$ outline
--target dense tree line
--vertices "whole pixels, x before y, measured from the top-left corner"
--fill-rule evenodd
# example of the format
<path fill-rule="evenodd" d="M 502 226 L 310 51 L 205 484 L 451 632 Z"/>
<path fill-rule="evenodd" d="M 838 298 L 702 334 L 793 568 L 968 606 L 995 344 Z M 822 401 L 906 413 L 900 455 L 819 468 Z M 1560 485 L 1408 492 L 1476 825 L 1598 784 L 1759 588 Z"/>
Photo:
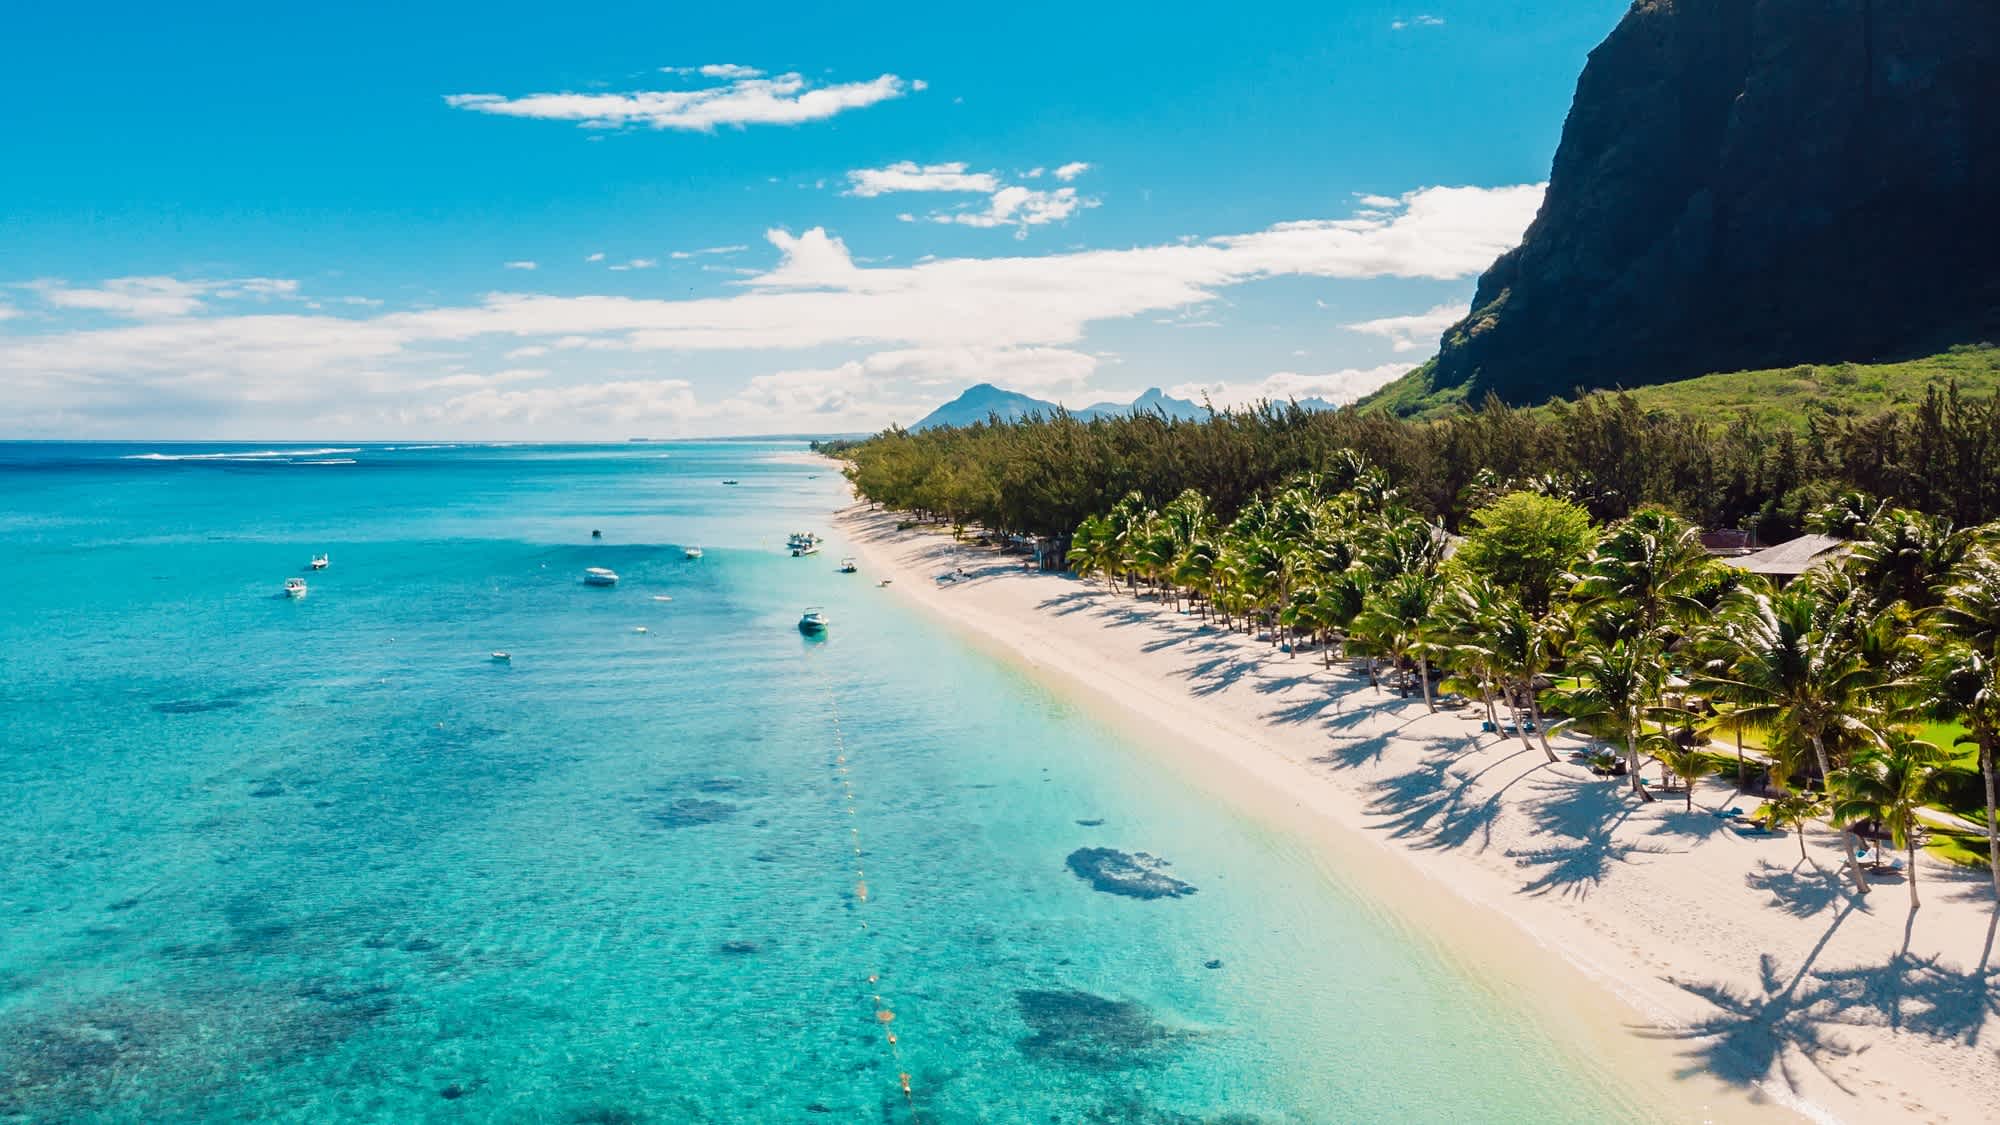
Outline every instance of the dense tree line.
<path fill-rule="evenodd" d="M 1700 545 L 1698 525 L 1653 506 L 1603 526 L 1572 500 L 1530 491 L 1505 492 L 1471 512 L 1458 539 L 1409 505 L 1384 472 L 1351 455 L 1331 474 L 1304 474 L 1224 520 L 1205 496 L 1191 489 L 1156 509 L 1135 492 L 1077 526 L 1068 559 L 1078 574 L 1162 598 L 1225 627 L 1260 634 L 1293 654 L 1316 649 L 1325 660 L 1365 658 L 1371 679 L 1387 671 L 1435 710 L 1434 680 L 1479 701 L 1490 729 L 1558 762 L 1550 731 L 1574 723 L 1623 753 L 1580 753 L 1601 773 L 1626 775 L 1637 800 L 1653 799 L 1640 782 L 1641 758 L 1657 761 L 1692 809 L 1693 783 L 1719 766 L 1708 735 L 1736 734 L 1740 785 L 1744 732 L 1756 731 L 1773 790 L 1764 818 L 1797 827 L 1820 815 L 1846 831 L 1877 829 L 1908 852 L 1911 905 L 1917 907 L 1915 847 L 1924 829 L 1917 810 L 1933 803 L 1982 806 L 1990 835 L 1994 829 L 2000 709 L 2000 522 L 1964 531 L 1942 518 L 1842 493 L 1809 515 L 1816 530 L 1851 537 L 1847 555 L 1781 588 L 1715 558 Z M 1940 720 L 1963 734 L 1977 768 L 1954 767 L 1958 746 L 1936 746 L 1918 735 Z M 1863 865 L 1848 861 L 1858 889 L 1868 890 Z"/>
<path fill-rule="evenodd" d="M 1639 800 L 1642 758 L 1686 786 L 1718 767 L 1709 736 L 1735 734 L 1740 782 L 1745 731 L 1755 732 L 1773 789 L 1759 815 L 1796 828 L 1819 816 L 1845 829 L 1872 825 L 1909 850 L 1912 908 L 1919 807 L 1935 803 L 1985 812 L 1990 858 L 2000 860 L 1995 832 L 2000 713 L 2000 407 L 1942 387 L 1912 414 L 1815 422 L 1802 434 L 1641 413 L 1629 398 L 1605 394 L 1531 413 L 1497 406 L 1432 424 L 1271 406 L 1188 424 L 1148 416 L 1080 422 L 1065 415 L 910 434 L 897 429 L 840 450 L 861 495 L 900 510 L 1052 539 L 1071 568 L 1291 649 L 1362 660 L 1434 706 L 1434 682 L 1478 700 L 1490 727 L 1555 760 L 1550 723 L 1579 725 L 1619 751 L 1592 758 L 1599 771 L 1627 775 Z M 1805 528 L 1849 540 L 1847 557 L 1778 588 L 1703 549 L 1702 526 L 1749 523 L 1776 539 Z M 1918 734 L 1941 721 L 1964 746 L 1933 746 Z M 1952 761 L 1969 748 L 1973 770 Z"/>
<path fill-rule="evenodd" d="M 1186 423 L 1148 414 L 1081 421 L 1066 414 L 915 432 L 897 429 L 834 449 L 853 463 L 849 475 L 863 496 L 886 505 L 1011 532 L 1059 537 L 1134 491 L 1156 507 L 1193 488 L 1225 518 L 1299 473 L 1336 473 L 1350 454 L 1384 470 L 1410 508 L 1455 530 L 1467 512 L 1516 483 L 1572 498 L 1599 522 L 1622 518 L 1645 504 L 1660 505 L 1704 527 L 1753 527 L 1766 543 L 1795 535 L 1809 513 L 1846 489 L 1862 490 L 1899 507 L 1972 525 L 2000 517 L 2000 398 L 1962 396 L 1955 385 L 1934 386 L 1916 408 L 1861 418 L 1814 415 L 1802 429 L 1643 410 L 1630 396 L 1603 393 L 1527 411 L 1489 402 L 1483 409 L 1433 421 L 1406 422 L 1378 413 L 1312 411 L 1273 403 Z"/>

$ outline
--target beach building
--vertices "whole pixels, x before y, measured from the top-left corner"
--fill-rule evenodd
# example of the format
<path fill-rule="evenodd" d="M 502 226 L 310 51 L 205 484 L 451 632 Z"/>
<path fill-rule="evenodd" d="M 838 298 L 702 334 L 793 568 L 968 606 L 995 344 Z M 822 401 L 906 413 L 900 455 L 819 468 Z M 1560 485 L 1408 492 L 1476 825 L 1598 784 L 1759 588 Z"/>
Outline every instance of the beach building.
<path fill-rule="evenodd" d="M 1780 544 L 1726 560 L 1728 565 L 1764 576 L 1781 585 L 1789 582 L 1815 567 L 1844 557 L 1851 549 L 1846 541 L 1832 536 L 1807 534 Z"/>

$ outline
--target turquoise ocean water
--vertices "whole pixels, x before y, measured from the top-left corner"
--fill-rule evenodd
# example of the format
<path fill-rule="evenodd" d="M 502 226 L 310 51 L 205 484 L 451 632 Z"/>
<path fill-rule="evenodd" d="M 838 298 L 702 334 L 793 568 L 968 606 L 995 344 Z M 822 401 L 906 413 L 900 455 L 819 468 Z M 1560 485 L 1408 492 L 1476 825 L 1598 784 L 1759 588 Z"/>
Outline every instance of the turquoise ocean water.
<path fill-rule="evenodd" d="M 1595 1065 L 1556 1043 L 1316 868 L 1300 843 L 1242 819 L 1038 682 L 972 649 L 862 576 L 837 575 L 839 540 L 814 559 L 784 555 L 787 531 L 825 525 L 843 485 L 831 471 L 781 458 L 799 445 L 713 443 L 578 447 L 0 445 L 0 1121 L 576 1122 L 1098 1122 L 1607 1121 L 1639 1113 Z M 1083 846 L 1156 853 L 1199 892 L 1150 902 L 1097 892 L 1064 865 Z M 835 624 L 823 642 L 794 627 L 807 604 L 825 604 Z M 616 589 L 582 586 L 585 566 L 616 569 Z M 306 599 L 278 595 L 291 575 L 310 578 Z"/>

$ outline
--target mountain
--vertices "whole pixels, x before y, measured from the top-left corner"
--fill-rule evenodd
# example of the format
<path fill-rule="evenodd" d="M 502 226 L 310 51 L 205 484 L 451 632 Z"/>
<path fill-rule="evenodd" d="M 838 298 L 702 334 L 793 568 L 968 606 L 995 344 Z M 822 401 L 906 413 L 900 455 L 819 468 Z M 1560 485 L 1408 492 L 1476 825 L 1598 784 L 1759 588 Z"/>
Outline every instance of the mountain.
<path fill-rule="evenodd" d="M 1160 388 L 1149 388 L 1130 404 L 1100 403 L 1075 412 L 1078 417 L 1085 420 L 1097 417 L 1107 417 L 1138 413 L 1161 413 L 1172 419 L 1191 421 L 1205 419 L 1208 415 L 1207 409 L 1191 401 L 1166 395 Z"/>
<path fill-rule="evenodd" d="M 985 421 L 995 413 L 1005 420 L 1014 420 L 1031 413 L 1054 414 L 1059 404 L 982 383 L 969 388 L 955 399 L 937 408 L 911 427 L 918 430 L 944 426 L 963 426 Z M 1073 412 L 1074 416 L 1082 420 L 1141 412 L 1161 411 L 1171 418 L 1190 420 L 1205 418 L 1208 411 L 1194 403 L 1169 396 L 1158 388 L 1151 388 L 1130 404 L 1101 403 Z"/>
<path fill-rule="evenodd" d="M 1520 245 L 1481 276 L 1470 316 L 1447 331 L 1435 362 L 1377 394 L 1375 402 L 1405 411 L 1493 395 L 1528 404 L 1584 387 L 1637 386 L 1720 371 L 1912 357 L 2000 335 L 2000 3 L 1991 0 L 1639 0 L 1587 61 L 1564 129 L 1543 206 Z"/>
<path fill-rule="evenodd" d="M 964 426 L 986 421 L 993 414 L 1007 420 L 1014 420 L 1032 413 L 1048 414 L 1054 410 L 1055 404 L 1020 393 L 1004 390 L 986 382 L 969 388 L 951 401 L 935 409 L 912 427 L 919 430 L 944 426 Z"/>

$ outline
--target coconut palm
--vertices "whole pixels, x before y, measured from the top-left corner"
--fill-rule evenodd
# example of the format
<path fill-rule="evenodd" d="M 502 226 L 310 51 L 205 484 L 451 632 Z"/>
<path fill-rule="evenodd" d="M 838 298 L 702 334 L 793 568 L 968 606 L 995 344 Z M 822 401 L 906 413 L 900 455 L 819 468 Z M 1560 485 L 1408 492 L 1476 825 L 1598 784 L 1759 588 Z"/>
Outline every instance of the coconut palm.
<path fill-rule="evenodd" d="M 1707 611 L 1702 596 L 1713 582 L 1717 566 L 1701 545 L 1699 528 L 1670 514 L 1650 509 L 1640 511 L 1614 527 L 1587 563 L 1572 591 L 1572 599 L 1595 616 L 1635 616 L 1642 635 L 1656 636 L 1679 616 L 1695 617 Z"/>
<path fill-rule="evenodd" d="M 1692 812 L 1692 797 L 1694 786 L 1699 779 L 1715 772 L 1714 763 L 1699 747 L 1683 745 L 1669 732 L 1653 732 L 1647 736 L 1650 756 L 1660 763 L 1662 767 L 1681 779 L 1685 787 L 1685 811 Z"/>
<path fill-rule="evenodd" d="M 1117 557 L 1117 546 L 1111 522 L 1105 516 L 1089 516 L 1081 522 L 1072 536 L 1067 560 L 1078 576 L 1087 580 L 1092 574 L 1102 574 L 1109 585 L 1115 585 L 1115 569 Z"/>
<path fill-rule="evenodd" d="M 1816 619 L 1821 607 L 1810 585 L 1796 585 L 1775 593 L 1737 593 L 1726 601 L 1712 641 L 1720 654 L 1720 671 L 1707 671 L 1702 678 L 1709 691 L 1735 704 L 1730 717 L 1737 723 L 1761 723 L 1798 736 L 1812 750 L 1822 778 L 1832 773 L 1827 741 L 1837 732 L 1863 742 L 1880 741 L 1870 693 L 1881 681 L 1846 636 Z"/>
<path fill-rule="evenodd" d="M 1995 889 L 1996 909 L 2000 909 L 2000 823 L 1996 815 L 1996 756 L 2000 754 L 2000 548 L 1989 544 L 1968 554 L 1954 570 L 1931 619 L 1943 641 L 1924 665 L 1920 677 L 1935 711 L 1963 720 L 1976 744 L 1986 803 L 1990 869 Z"/>
<path fill-rule="evenodd" d="M 1624 747 L 1632 789 L 1643 800 L 1653 800 L 1640 783 L 1638 753 L 1643 724 L 1652 690 L 1648 677 L 1649 660 L 1637 642 L 1622 639 L 1607 644 L 1593 639 L 1571 654 L 1568 667 L 1579 679 L 1580 686 L 1564 695 L 1564 709 L 1580 721 L 1591 724 L 1619 739 Z"/>
<path fill-rule="evenodd" d="M 1772 829 L 1789 827 L 1797 838 L 1802 862 L 1808 858 L 1805 846 L 1805 827 L 1824 810 L 1824 802 L 1818 795 L 1808 792 L 1788 792 L 1766 802 L 1756 813 Z"/>
<path fill-rule="evenodd" d="M 1399 669 L 1405 657 L 1415 659 L 1426 706 L 1435 712 L 1429 685 L 1429 657 L 1432 651 L 1431 635 L 1438 628 L 1433 618 L 1437 586 L 1433 580 L 1416 574 L 1403 574 L 1377 587 L 1353 622 L 1353 632 L 1373 653 L 1385 656 Z"/>
<path fill-rule="evenodd" d="M 1889 734 L 1883 745 L 1862 751 L 1852 763 L 1829 778 L 1835 797 L 1831 815 L 1835 824 L 1845 828 L 1861 821 L 1875 821 L 1888 831 L 1893 844 L 1906 850 L 1911 910 L 1921 906 L 1916 883 L 1916 850 L 1920 826 L 1915 812 L 1932 798 L 1936 768 L 1945 763 L 1946 755 L 1935 745 L 1898 730 Z M 1851 859 L 1859 886 L 1866 889 L 1859 863 Z"/>

